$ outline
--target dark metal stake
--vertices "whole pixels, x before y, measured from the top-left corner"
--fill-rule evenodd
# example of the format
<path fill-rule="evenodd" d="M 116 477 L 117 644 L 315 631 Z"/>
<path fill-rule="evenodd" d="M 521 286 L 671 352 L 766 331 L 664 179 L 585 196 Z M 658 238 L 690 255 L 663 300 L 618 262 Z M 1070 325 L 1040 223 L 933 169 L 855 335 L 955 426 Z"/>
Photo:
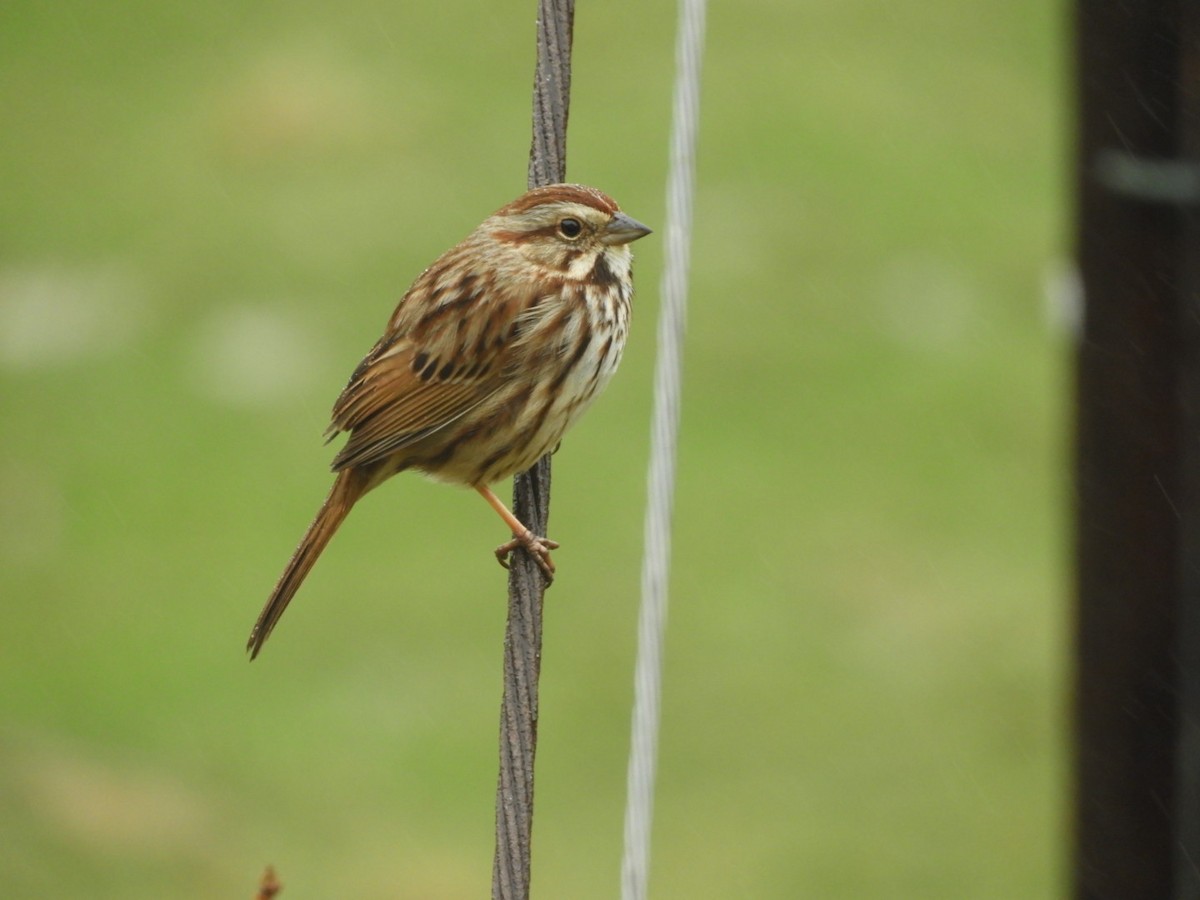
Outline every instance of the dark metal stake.
<path fill-rule="evenodd" d="M 496 840 L 492 893 L 493 900 L 526 900 L 529 896 L 534 777 L 538 713 L 538 690 L 542 637 L 542 601 L 546 585 L 542 572 L 525 551 L 517 550 L 512 552 L 504 662 L 504 689 L 500 721 L 500 766 L 496 806 Z M 574 0 L 540 0 L 537 28 L 537 59 L 533 98 L 533 135 L 527 180 L 530 188 L 561 182 L 565 179 L 566 139 L 569 99 Z M 551 471 L 549 455 L 514 479 L 514 514 L 538 535 L 547 535 Z"/>
<path fill-rule="evenodd" d="M 1081 899 L 1200 898 L 1200 386 L 1200 229 L 1197 224 L 1200 87 L 1200 15 L 1183 0 L 1076 0 L 1079 114 L 1077 254 L 1086 300 L 1077 355 L 1076 488 L 1076 548 L 1077 582 L 1074 732 L 1075 766 L 1073 896 Z"/>

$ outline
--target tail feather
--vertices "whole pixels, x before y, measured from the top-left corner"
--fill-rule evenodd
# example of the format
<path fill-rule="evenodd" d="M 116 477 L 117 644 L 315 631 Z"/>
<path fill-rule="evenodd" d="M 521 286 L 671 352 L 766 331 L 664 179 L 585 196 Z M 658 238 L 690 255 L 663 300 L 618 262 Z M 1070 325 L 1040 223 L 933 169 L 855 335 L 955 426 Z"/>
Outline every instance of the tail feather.
<path fill-rule="evenodd" d="M 247 645 L 251 660 L 256 658 L 279 619 L 324 549 L 355 503 L 368 490 L 369 482 L 362 472 L 346 468 L 339 473 L 330 492 L 304 536 L 280 578 L 251 632 Z"/>

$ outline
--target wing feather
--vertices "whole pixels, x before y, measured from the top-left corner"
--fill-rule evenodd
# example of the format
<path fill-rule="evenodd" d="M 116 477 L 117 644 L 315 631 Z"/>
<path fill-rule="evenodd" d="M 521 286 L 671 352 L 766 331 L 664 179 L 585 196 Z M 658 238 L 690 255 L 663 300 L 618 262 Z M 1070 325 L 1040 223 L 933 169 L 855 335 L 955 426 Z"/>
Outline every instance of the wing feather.
<path fill-rule="evenodd" d="M 483 289 L 484 280 L 461 264 L 472 253 L 467 241 L 447 253 L 421 275 L 400 303 L 390 320 L 388 331 L 357 368 L 333 408 L 328 435 L 349 431 L 348 441 L 332 462 L 335 470 L 376 462 L 432 435 L 470 413 L 504 387 L 518 356 L 524 352 L 517 336 L 536 298 Z"/>
<path fill-rule="evenodd" d="M 351 432 L 348 441 L 333 461 L 334 470 L 372 463 L 430 436 L 465 415 L 488 398 L 500 386 L 491 379 L 440 380 L 435 376 L 423 381 L 412 369 L 410 360 L 416 354 L 410 352 L 381 359 L 369 368 L 364 377 L 348 386 L 334 411 L 334 430 Z"/>

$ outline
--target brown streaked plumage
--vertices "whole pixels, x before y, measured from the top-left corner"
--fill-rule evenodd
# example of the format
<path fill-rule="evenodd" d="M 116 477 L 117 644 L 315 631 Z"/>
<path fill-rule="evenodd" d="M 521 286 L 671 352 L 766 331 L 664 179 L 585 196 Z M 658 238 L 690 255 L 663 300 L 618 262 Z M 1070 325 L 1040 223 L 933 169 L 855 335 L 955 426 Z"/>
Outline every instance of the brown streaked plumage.
<path fill-rule="evenodd" d="M 605 193 L 582 185 L 559 184 L 531 190 L 489 217 L 461 243 L 445 253 L 418 277 L 393 312 L 383 335 L 359 365 L 335 403 L 327 436 L 348 432 L 348 440 L 333 460 L 335 483 L 283 573 L 251 632 L 247 648 L 254 659 L 309 571 L 355 502 L 395 473 L 412 468 L 438 480 L 472 487 L 484 497 L 511 529 L 514 539 L 495 549 L 502 565 L 513 548 L 522 547 L 532 554 L 549 580 L 555 572 L 549 551 L 559 545 L 533 533 L 491 492 L 489 485 L 526 468 L 556 447 L 565 432 L 609 381 L 620 359 L 627 333 L 632 292 L 630 243 L 651 231 L 628 216 Z"/>

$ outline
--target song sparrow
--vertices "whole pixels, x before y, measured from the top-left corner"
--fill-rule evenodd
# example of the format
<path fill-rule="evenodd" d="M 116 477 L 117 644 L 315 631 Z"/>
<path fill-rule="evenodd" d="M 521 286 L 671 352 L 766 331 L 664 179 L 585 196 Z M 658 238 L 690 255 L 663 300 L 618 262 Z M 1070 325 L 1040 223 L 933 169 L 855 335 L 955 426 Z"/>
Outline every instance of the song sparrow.
<path fill-rule="evenodd" d="M 490 484 L 523 470 L 556 447 L 565 432 L 612 377 L 620 359 L 627 334 L 632 287 L 630 242 L 650 233 L 650 229 L 621 212 L 615 202 L 601 191 L 580 185 L 558 184 L 534 189 L 500 209 L 420 275 L 401 300 L 380 339 L 355 370 L 334 405 L 328 437 L 349 431 L 348 441 L 334 459 L 335 483 L 276 585 L 249 637 L 247 648 L 254 658 L 326 545 L 357 500 L 395 473 L 413 468 L 438 480 L 472 487 L 484 497 L 511 529 L 513 539 L 494 551 L 504 566 L 510 551 L 521 546 L 531 553 L 549 580 L 555 571 L 549 552 L 559 544 L 532 533 L 489 488 Z"/>

